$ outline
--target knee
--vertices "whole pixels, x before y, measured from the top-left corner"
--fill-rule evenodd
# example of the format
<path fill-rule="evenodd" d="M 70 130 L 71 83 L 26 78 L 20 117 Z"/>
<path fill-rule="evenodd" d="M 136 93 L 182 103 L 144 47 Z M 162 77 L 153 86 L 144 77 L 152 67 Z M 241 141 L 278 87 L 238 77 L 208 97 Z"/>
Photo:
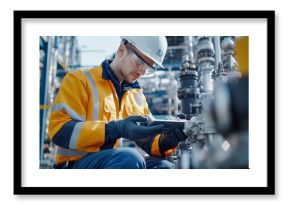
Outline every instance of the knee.
<path fill-rule="evenodd" d="M 145 169 L 146 167 L 146 163 L 144 157 L 134 148 L 121 148 L 116 150 L 115 155 L 117 156 L 119 165 L 120 165 L 120 168 L 127 169 Z"/>
<path fill-rule="evenodd" d="M 164 158 L 155 157 L 151 157 L 146 159 L 146 168 L 149 169 L 174 169 L 175 167 L 175 165 L 169 161 L 164 159 Z"/>
<path fill-rule="evenodd" d="M 174 169 L 175 167 L 173 163 L 172 163 L 167 160 L 161 160 L 159 163 L 158 168 L 161 169 Z"/>

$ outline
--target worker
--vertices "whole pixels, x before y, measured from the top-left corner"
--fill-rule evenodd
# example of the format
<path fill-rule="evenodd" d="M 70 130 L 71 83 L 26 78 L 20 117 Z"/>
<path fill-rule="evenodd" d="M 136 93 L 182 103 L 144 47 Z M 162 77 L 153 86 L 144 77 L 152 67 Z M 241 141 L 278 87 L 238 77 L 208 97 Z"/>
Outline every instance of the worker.
<path fill-rule="evenodd" d="M 101 65 L 95 68 L 84 70 L 80 69 L 68 72 L 64 78 L 53 105 L 51 112 L 49 124 L 49 136 L 52 141 L 58 148 L 55 160 L 54 168 L 67 169 L 149 169 L 157 168 L 162 169 L 174 168 L 174 164 L 164 158 L 172 153 L 180 141 L 186 140 L 186 137 L 181 129 L 176 129 L 169 132 L 164 131 L 164 125 L 146 126 L 144 122 L 148 120 L 147 116 L 151 114 L 144 95 L 137 80 L 142 76 L 153 72 L 158 68 L 163 68 L 162 64 L 167 48 L 167 41 L 165 36 L 122 36 L 120 45 L 113 60 L 104 60 Z M 136 148 L 128 147 L 122 147 L 120 137 L 135 142 L 141 149 L 147 153 L 146 159 Z"/>

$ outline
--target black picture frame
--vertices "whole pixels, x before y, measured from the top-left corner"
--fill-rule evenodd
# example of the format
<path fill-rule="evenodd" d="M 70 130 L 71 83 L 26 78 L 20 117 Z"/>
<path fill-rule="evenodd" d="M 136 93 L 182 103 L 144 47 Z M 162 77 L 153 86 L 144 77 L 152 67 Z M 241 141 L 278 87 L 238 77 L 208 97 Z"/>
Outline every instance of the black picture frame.
<path fill-rule="evenodd" d="M 275 194 L 275 11 L 190 11 L 185 11 L 14 11 L 14 195 L 24 195 L 39 194 L 46 195 L 50 194 L 81 195 L 147 195 L 203 195 L 207 194 L 216 195 L 271 195 Z M 23 95 L 22 91 L 22 75 L 25 71 L 22 68 L 22 19 L 51 19 L 74 18 L 80 19 L 95 18 L 135 18 L 139 19 L 154 18 L 174 18 L 178 19 L 187 18 L 220 19 L 265 19 L 267 22 L 267 111 L 267 186 L 263 187 L 24 187 L 22 183 L 22 167 L 23 163 L 22 158 L 22 119 L 22 99 Z"/>

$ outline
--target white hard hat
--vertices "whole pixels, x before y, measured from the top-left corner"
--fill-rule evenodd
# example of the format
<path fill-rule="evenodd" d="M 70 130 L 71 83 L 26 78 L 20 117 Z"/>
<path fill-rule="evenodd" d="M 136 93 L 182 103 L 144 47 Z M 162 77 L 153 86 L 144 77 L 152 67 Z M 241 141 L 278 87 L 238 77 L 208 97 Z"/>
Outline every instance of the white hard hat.
<path fill-rule="evenodd" d="M 163 61 L 166 53 L 167 47 L 167 41 L 165 36 L 121 36 L 121 39 L 126 40 L 133 45 L 143 54 L 152 60 L 158 65 L 162 68 L 164 68 L 162 64 Z"/>

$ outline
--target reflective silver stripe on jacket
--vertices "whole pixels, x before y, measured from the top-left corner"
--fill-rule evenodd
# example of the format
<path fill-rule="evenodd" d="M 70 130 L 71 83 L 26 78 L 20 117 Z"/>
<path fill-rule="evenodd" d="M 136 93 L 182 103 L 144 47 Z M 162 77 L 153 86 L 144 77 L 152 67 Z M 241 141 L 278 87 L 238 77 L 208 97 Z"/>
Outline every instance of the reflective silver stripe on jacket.
<path fill-rule="evenodd" d="M 71 149 L 76 149 L 77 147 L 77 143 L 80 131 L 84 123 L 85 122 L 79 122 L 75 124 L 70 140 L 69 147 Z"/>
<path fill-rule="evenodd" d="M 69 157 L 83 156 L 87 154 L 87 152 L 75 150 L 65 149 L 58 147 L 57 154 L 58 154 Z"/>
<path fill-rule="evenodd" d="M 134 98 L 138 106 L 139 105 L 141 107 L 143 107 L 143 94 L 140 92 L 136 93 L 133 93 Z"/>
<path fill-rule="evenodd" d="M 85 121 L 85 118 L 77 113 L 67 105 L 65 103 L 61 103 L 59 104 L 54 104 L 52 108 L 52 112 L 55 111 L 61 110 L 65 110 L 68 115 L 74 120 L 79 121 Z"/>
<path fill-rule="evenodd" d="M 98 114 L 99 116 L 99 106 L 98 91 L 93 79 L 91 75 L 88 71 L 84 71 L 85 74 L 88 80 L 93 91 L 93 120 L 97 120 L 99 119 Z"/>

